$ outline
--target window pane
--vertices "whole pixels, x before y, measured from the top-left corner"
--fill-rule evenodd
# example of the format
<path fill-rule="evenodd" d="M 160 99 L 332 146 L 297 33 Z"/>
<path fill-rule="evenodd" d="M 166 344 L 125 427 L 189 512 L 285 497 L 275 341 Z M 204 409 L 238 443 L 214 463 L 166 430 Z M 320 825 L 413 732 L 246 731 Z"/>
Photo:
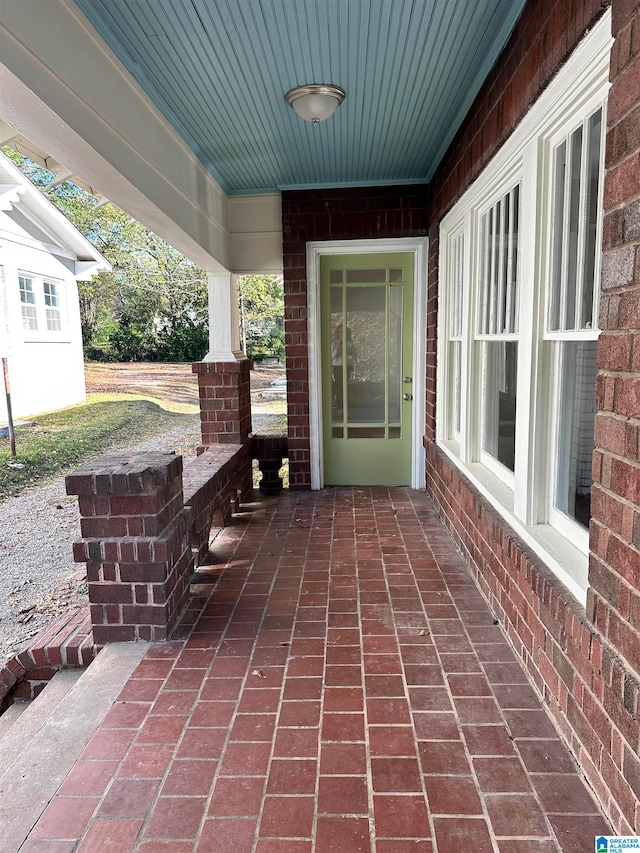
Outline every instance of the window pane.
<path fill-rule="evenodd" d="M 554 171 L 553 236 L 549 327 L 551 331 L 560 329 L 560 311 L 562 276 L 563 266 L 562 262 L 564 241 L 564 193 L 566 169 L 566 141 L 556 148 L 554 160 Z"/>
<path fill-rule="evenodd" d="M 59 309 L 51 309 L 47 308 L 46 313 L 47 329 L 50 331 L 61 331 L 61 326 L 60 313 Z"/>
<path fill-rule="evenodd" d="M 452 383 L 452 393 L 453 397 L 452 404 L 453 423 L 455 432 L 459 434 L 461 427 L 461 364 L 462 342 L 456 341 L 451 344 Z"/>
<path fill-rule="evenodd" d="M 519 185 L 516 185 L 511 193 L 511 224 L 509 236 L 509 267 L 507 297 L 507 305 L 505 333 L 518 333 L 518 246 L 519 224 Z"/>
<path fill-rule="evenodd" d="M 518 268 L 519 185 L 516 186 L 480 217 L 480 302 L 478 318 L 478 329 L 480 334 L 513 334 L 517 332 Z"/>
<path fill-rule="evenodd" d="M 34 307 L 29 307 L 22 305 L 22 313 L 23 329 L 30 331 L 37 331 L 38 328 L 36 310 Z"/>
<path fill-rule="evenodd" d="M 19 283 L 23 329 L 27 331 L 37 331 L 38 327 L 37 319 L 36 298 L 33 279 L 25 276 L 19 276 Z"/>
<path fill-rule="evenodd" d="M 43 284 L 44 297 L 46 309 L 45 310 L 48 331 L 61 331 L 60 298 L 60 290 L 57 282 L 48 281 L 44 281 Z"/>
<path fill-rule="evenodd" d="M 555 506 L 562 512 L 570 516 L 587 528 L 590 516 L 590 505 L 592 461 L 594 438 L 596 361 L 597 341 L 580 341 L 561 344 L 561 372 L 558 409 L 557 476 Z"/>
<path fill-rule="evenodd" d="M 602 123 L 602 110 L 598 110 L 589 120 L 588 130 L 589 150 L 589 172 L 587 192 L 587 215 L 585 247 L 585 255 L 582 315 L 581 328 L 591 328 L 593 324 L 593 304 L 595 277 L 595 257 L 597 237 L 598 208 Z"/>
<path fill-rule="evenodd" d="M 548 331 L 588 329 L 594 326 L 593 312 L 596 277 L 596 248 L 598 232 L 598 203 L 601 175 L 601 155 L 603 131 L 602 108 L 598 110 L 576 129 L 554 151 L 554 170 L 552 236 Z"/>
<path fill-rule="evenodd" d="M 582 159 L 582 147 L 583 129 L 581 125 L 571 136 L 570 144 L 571 156 L 569 194 L 568 252 L 567 269 L 567 277 L 564 324 L 562 328 L 569 329 L 576 328 L 575 314 L 578 262 L 579 221 Z"/>
<path fill-rule="evenodd" d="M 511 471 L 514 471 L 515 453 L 516 389 L 517 371 L 517 343 L 497 341 L 484 343 L 483 349 L 483 450 Z"/>
<path fill-rule="evenodd" d="M 450 311 L 450 337 L 459 337 L 462 333 L 462 317 L 464 292 L 463 291 L 463 269 L 464 235 L 460 234 L 453 240 L 451 266 L 451 288 Z"/>

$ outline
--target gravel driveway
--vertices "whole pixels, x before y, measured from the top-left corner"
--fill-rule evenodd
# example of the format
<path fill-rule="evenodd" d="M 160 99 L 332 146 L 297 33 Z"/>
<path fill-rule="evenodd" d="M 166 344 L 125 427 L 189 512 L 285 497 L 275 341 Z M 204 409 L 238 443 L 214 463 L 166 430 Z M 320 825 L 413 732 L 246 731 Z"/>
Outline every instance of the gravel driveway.
<path fill-rule="evenodd" d="M 64 478 L 60 477 L 50 484 L 0 504 L 1 521 L 0 544 L 0 661 L 4 661 L 54 617 L 74 607 L 88 603 L 84 565 L 73 563 L 72 543 L 80 537 L 80 523 L 76 496 L 66 496 Z M 179 450 L 199 441 L 199 416 L 193 415 L 188 422 L 136 445 L 132 450 Z"/>

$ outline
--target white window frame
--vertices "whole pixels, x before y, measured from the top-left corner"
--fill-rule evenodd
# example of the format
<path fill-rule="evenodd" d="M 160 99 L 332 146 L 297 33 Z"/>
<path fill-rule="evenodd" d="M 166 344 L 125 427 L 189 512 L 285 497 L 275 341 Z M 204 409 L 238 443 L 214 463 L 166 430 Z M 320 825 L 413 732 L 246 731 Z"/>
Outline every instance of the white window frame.
<path fill-rule="evenodd" d="M 444 451 L 582 603 L 586 602 L 588 563 L 588 534 L 582 526 L 565 515 L 559 520 L 549 508 L 555 492 L 555 449 L 558 414 L 554 386 L 558 380 L 559 347 L 552 340 L 597 339 L 597 328 L 572 332 L 547 332 L 547 324 L 551 266 L 551 216 L 553 153 L 556 144 L 599 107 L 604 107 L 609 86 L 609 59 L 612 42 L 609 10 L 582 42 L 494 158 L 440 223 L 440 240 L 437 441 Z M 515 468 L 512 478 L 506 468 L 481 451 L 482 418 L 481 351 L 483 339 L 502 340 L 504 336 L 478 335 L 475 320 L 479 295 L 480 216 L 519 181 L 520 186 L 519 265 L 518 351 Z M 453 306 L 449 286 L 452 273 L 451 245 L 462 231 L 465 239 L 462 363 L 462 429 L 458 436 L 452 431 L 452 409 L 449 318 Z M 601 248 L 601 225 L 596 244 L 596 268 Z M 598 310 L 596 285 L 593 312 L 595 325 Z M 549 364 L 548 353 L 554 347 L 554 363 Z M 601 218 L 602 202 L 597 203 Z"/>
<path fill-rule="evenodd" d="M 37 329 L 27 329 L 22 326 L 22 333 L 25 341 L 43 341 L 50 340 L 59 341 L 68 337 L 68 323 L 66 289 L 64 280 L 52 276 L 37 274 L 20 269 L 18 273 L 18 287 L 20 307 L 21 323 L 23 319 L 23 309 L 27 305 L 22 301 L 20 281 L 22 278 L 30 280 L 33 284 L 33 290 L 35 297 L 35 302 L 31 307 L 35 308 Z M 50 329 L 47 313 L 51 308 L 47 303 L 45 292 L 45 284 L 56 286 L 59 304 L 57 308 L 60 324 L 60 329 Z"/>
<path fill-rule="evenodd" d="M 555 497 L 557 469 L 554 464 L 560 432 L 560 409 L 558 402 L 561 392 L 562 348 L 565 343 L 587 341 L 597 341 L 599 334 L 597 322 L 599 308 L 601 267 L 596 261 L 601 257 L 602 241 L 602 223 L 596 228 L 595 247 L 594 292 L 591 327 L 562 330 L 549 330 L 552 297 L 551 278 L 554 221 L 550 216 L 548 228 L 549 251 L 547 268 L 549 277 L 543 319 L 545 326 L 543 337 L 544 345 L 552 351 L 553 379 L 549 384 L 550 394 L 548 404 L 552 412 L 554 446 L 555 452 L 549 453 L 549 468 L 547 473 L 549 490 L 548 499 L 548 515 L 550 523 L 565 536 L 576 542 L 582 551 L 588 554 L 588 531 L 569 516 L 555 507 Z M 572 133 L 582 122 L 574 118 L 573 122 L 567 121 L 547 141 L 551 186 L 555 183 L 554 164 L 554 154 L 557 146 L 566 140 L 568 144 Z M 600 173 L 601 177 L 597 202 L 598 208 L 601 212 L 604 180 L 605 142 L 603 137 L 600 149 Z M 602 124 L 606 123 L 606 100 L 599 103 L 591 101 L 592 108 L 585 112 L 582 123 L 583 128 L 587 125 L 587 121 L 599 107 L 602 111 Z M 578 268 L 581 273 L 581 254 L 582 244 L 580 238 L 578 246 Z M 581 183 L 585 181 L 587 164 L 582 162 Z M 561 299 L 560 314 L 563 307 Z M 585 202 L 581 198 L 581 207 Z M 568 201 L 565 197 L 565 207 Z"/>

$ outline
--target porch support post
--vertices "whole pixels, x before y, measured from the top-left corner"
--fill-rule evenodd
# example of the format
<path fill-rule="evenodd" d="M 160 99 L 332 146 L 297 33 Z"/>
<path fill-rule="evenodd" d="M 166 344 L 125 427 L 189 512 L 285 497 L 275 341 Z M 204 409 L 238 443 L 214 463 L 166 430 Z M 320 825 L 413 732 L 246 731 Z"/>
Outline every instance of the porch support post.
<path fill-rule="evenodd" d="M 193 364 L 192 369 L 198 376 L 200 405 L 202 444 L 199 452 L 212 445 L 219 444 L 243 444 L 249 441 L 251 430 L 250 372 L 253 367 L 253 362 L 245 358 L 241 360 L 221 362 L 204 361 Z"/>
<path fill-rule="evenodd" d="M 246 358 L 241 348 L 240 339 L 238 307 L 237 276 L 229 272 L 208 272 L 209 336 L 209 351 L 205 357 L 203 362 L 232 362 Z"/>
<path fill-rule="evenodd" d="M 254 363 L 247 359 L 241 348 L 238 309 L 237 276 L 229 272 L 208 272 L 209 316 L 209 351 L 203 360 L 192 365 L 192 371 L 198 375 L 202 442 L 199 452 L 214 444 L 243 444 L 249 440 L 251 424 L 250 372 Z"/>

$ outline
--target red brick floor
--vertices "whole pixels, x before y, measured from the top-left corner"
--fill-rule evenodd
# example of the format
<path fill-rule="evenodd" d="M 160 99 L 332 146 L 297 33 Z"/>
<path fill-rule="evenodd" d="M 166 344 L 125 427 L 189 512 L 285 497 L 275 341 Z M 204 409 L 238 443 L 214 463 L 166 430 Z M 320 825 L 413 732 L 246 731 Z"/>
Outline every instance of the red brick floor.
<path fill-rule="evenodd" d="M 213 594 L 194 605 L 195 626 L 180 640 L 150 648 L 105 720 L 35 826 L 20 853 L 98 853 L 105 851 L 152 853 L 330 853 L 424 853 L 593 851 L 595 835 L 610 831 L 426 497 L 412 490 L 375 488 L 286 494 L 236 518 L 214 543 L 221 575 Z"/>

